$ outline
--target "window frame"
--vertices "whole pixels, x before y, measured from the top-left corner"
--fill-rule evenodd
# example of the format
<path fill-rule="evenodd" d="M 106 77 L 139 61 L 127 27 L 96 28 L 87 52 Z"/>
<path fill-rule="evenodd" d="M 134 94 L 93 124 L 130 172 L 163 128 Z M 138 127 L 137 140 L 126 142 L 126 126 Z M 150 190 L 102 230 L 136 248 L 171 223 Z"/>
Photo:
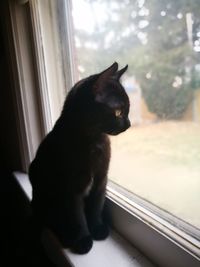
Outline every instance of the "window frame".
<path fill-rule="evenodd" d="M 30 13 L 28 1 L 12 1 L 3 1 L 2 6 L 5 15 L 4 36 L 7 47 L 7 53 L 9 69 L 10 73 L 9 73 L 12 86 L 12 100 L 14 104 L 14 108 L 18 127 L 18 141 L 20 149 L 21 170 L 27 171 L 30 162 L 34 156 L 36 148 L 45 134 L 43 124 L 43 117 L 39 116 L 41 106 L 38 101 L 40 101 L 37 95 L 38 83 L 38 79 L 36 71 L 34 50 L 32 40 L 31 24 L 29 19 Z"/>
<path fill-rule="evenodd" d="M 41 35 L 42 35 L 37 1 L 9 1 L 9 8 L 10 22 L 9 26 L 12 30 L 12 37 L 9 41 L 9 44 L 12 57 L 11 62 L 13 73 L 13 78 L 15 81 L 15 92 L 16 94 L 14 98 L 17 105 L 18 121 L 20 128 L 22 152 L 21 156 L 24 161 L 24 169 L 27 170 L 29 162 L 32 160 L 36 147 L 45 134 L 49 131 L 52 125 L 51 117 L 50 104 L 48 92 L 48 78 L 46 74 L 47 68 L 45 60 Z M 195 267 L 200 266 L 200 245 L 186 241 L 177 233 L 175 228 L 171 229 L 165 227 L 161 222 L 156 221 L 146 208 L 136 203 L 129 204 L 126 199 L 109 184 L 107 188 L 107 203 L 110 210 L 112 225 L 115 229 L 133 245 L 140 250 L 156 264 L 166 267 L 170 266 Z M 70 36 L 72 28 L 70 11 L 71 0 L 65 0 L 65 10 L 69 16 L 66 19 L 66 24 L 69 28 L 65 39 L 67 43 L 65 47 L 70 63 L 65 66 L 65 69 L 69 68 L 66 75 L 70 75 L 70 87 L 75 79 L 73 75 L 75 66 L 73 53 L 74 49 Z M 30 102 L 35 99 L 32 112 L 30 114 Z M 31 98 L 25 88 L 30 87 Z M 26 25 L 27 19 L 27 15 L 31 15 L 28 23 Z M 26 79 L 27 75 L 31 75 L 31 79 Z M 26 45 L 26 53 L 24 54 L 24 45 Z M 28 33 L 27 29 L 32 32 Z"/>
<path fill-rule="evenodd" d="M 107 196 L 109 209 L 113 228 L 132 244 L 146 255 L 150 259 L 159 266 L 169 267 L 172 266 L 179 266 L 183 267 L 192 266 L 199 266 L 200 262 L 200 242 L 186 234 L 182 231 L 154 213 L 144 206 L 135 202 L 133 196 L 131 200 L 119 192 L 112 182 L 109 182 L 107 189 Z"/>
<path fill-rule="evenodd" d="M 30 11 L 31 15 L 31 21 L 33 29 L 34 47 L 35 46 L 37 67 L 40 84 L 40 92 L 39 96 L 43 112 L 43 118 L 45 125 L 45 133 L 49 132 L 55 122 L 60 111 L 56 109 L 56 105 L 54 102 L 61 102 L 62 90 L 66 94 L 70 89 L 76 80 L 75 73 L 75 67 L 74 48 L 71 36 L 72 28 L 72 20 L 70 12 L 71 8 L 71 1 L 60 1 L 58 6 L 55 1 L 50 0 L 50 1 L 29 0 Z M 47 13 L 51 15 L 53 20 L 57 19 L 56 23 L 50 24 L 48 16 L 42 20 L 42 16 L 46 13 L 45 9 L 49 9 Z M 51 37 L 59 38 L 63 40 L 59 46 L 53 42 Z M 59 59 L 60 60 L 59 65 L 56 61 L 56 57 L 52 57 L 52 51 L 60 54 Z M 56 95 L 54 86 L 57 86 L 58 93 Z M 53 114 L 56 110 L 57 115 L 53 119 Z M 52 8 L 57 8 L 56 12 L 52 12 Z M 48 35 L 43 33 L 48 30 Z M 54 72 L 58 77 L 53 77 Z M 49 63 L 48 58 L 52 58 Z M 62 67 L 62 70 L 56 70 Z M 50 5 L 47 5 L 48 1 Z M 50 111 L 54 109 L 54 112 Z"/>

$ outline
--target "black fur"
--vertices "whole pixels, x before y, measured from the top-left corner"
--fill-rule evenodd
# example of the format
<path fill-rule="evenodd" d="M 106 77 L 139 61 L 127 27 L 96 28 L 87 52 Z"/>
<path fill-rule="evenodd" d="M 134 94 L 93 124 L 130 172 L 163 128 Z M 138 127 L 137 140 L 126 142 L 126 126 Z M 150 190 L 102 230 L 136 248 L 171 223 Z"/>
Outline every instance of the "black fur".
<path fill-rule="evenodd" d="M 71 90 L 66 99 L 62 112 L 53 129 L 45 138 L 40 145 L 35 158 L 31 164 L 29 170 L 29 175 L 33 190 L 33 195 L 32 204 L 34 215 L 41 224 L 50 228 L 57 236 L 64 247 L 70 247 L 74 252 L 82 254 L 88 252 L 91 248 L 93 243 L 93 239 L 98 240 L 105 239 L 109 233 L 108 227 L 102 219 L 102 214 L 104 207 L 105 192 L 107 181 L 107 175 L 110 158 L 110 145 L 108 134 L 116 135 L 125 130 L 131 125 L 128 119 L 129 103 L 128 97 L 119 81 L 120 77 L 126 71 L 127 65 L 123 70 L 117 71 L 119 64 L 115 63 L 104 71 L 100 73 L 91 76 L 78 82 Z M 120 116 L 116 117 L 116 109 L 121 111 Z"/>

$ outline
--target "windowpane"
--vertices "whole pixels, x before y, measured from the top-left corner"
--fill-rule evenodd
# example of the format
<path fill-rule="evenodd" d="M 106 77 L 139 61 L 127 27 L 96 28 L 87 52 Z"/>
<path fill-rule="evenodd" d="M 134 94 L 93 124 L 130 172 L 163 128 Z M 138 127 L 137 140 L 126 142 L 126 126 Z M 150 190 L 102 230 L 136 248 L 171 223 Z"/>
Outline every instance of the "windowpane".
<path fill-rule="evenodd" d="M 110 65 L 115 61 L 119 62 L 122 68 L 125 64 L 129 64 L 129 70 L 124 78 L 123 83 L 129 96 L 131 105 L 130 112 L 130 119 L 133 125 L 128 131 L 115 137 L 111 137 L 112 147 L 112 155 L 109 178 L 118 184 L 141 197 L 194 226 L 200 229 L 200 93 L 200 0 L 164 0 L 160 1 L 148 0 L 127 1 L 113 0 L 72 0 L 72 12 L 74 24 L 77 70 L 80 79 L 103 69 Z"/>

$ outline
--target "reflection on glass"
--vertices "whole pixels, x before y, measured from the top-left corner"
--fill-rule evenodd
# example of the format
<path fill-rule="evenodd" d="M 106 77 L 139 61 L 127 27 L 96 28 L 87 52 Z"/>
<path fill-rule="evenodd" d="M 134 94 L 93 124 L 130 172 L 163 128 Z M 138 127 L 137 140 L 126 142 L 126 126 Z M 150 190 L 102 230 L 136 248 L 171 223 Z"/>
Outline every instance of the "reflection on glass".
<path fill-rule="evenodd" d="M 129 71 L 124 79 L 123 83 L 129 95 L 131 104 L 130 117 L 133 127 L 125 133 L 112 138 L 112 157 L 109 178 L 127 189 L 197 227 L 200 228 L 200 98 L 200 1 L 170 0 L 155 1 L 151 0 L 124 1 L 116 0 L 72 0 L 74 21 L 77 67 L 80 78 L 105 68 L 115 61 L 120 62 L 121 66 L 129 63 Z"/>

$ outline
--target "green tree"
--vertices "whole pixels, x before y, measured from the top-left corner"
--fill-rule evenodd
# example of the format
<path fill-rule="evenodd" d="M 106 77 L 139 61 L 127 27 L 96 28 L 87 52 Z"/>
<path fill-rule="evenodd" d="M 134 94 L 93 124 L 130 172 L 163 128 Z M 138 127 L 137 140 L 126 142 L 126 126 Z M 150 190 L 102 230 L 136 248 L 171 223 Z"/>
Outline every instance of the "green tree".
<path fill-rule="evenodd" d="M 199 73 L 196 67 L 200 58 L 199 54 L 193 50 L 195 42 L 200 40 L 200 4 L 199 0 L 156 0 L 120 1 L 112 0 L 108 1 L 104 0 L 84 0 L 90 4 L 93 10 L 95 19 L 96 6 L 100 5 L 103 7 L 106 15 L 102 21 L 96 21 L 96 26 L 94 32 L 90 33 L 84 30 L 76 30 L 76 37 L 80 40 L 82 44 L 78 49 L 77 57 L 80 59 L 79 64 L 83 66 L 85 70 L 84 76 L 96 70 L 95 66 L 98 66 L 100 70 L 114 61 L 118 61 L 123 64 L 129 63 L 129 74 L 135 76 L 141 86 L 143 95 L 150 111 L 156 113 L 159 118 L 171 119 L 175 119 L 180 117 L 191 101 L 192 97 L 192 90 L 199 86 Z M 187 14 L 191 14 L 193 20 L 192 31 L 193 35 L 191 40 L 188 39 L 188 26 L 186 20 Z M 90 48 L 92 43 L 95 48 Z M 89 47 L 84 44 L 89 43 Z"/>

